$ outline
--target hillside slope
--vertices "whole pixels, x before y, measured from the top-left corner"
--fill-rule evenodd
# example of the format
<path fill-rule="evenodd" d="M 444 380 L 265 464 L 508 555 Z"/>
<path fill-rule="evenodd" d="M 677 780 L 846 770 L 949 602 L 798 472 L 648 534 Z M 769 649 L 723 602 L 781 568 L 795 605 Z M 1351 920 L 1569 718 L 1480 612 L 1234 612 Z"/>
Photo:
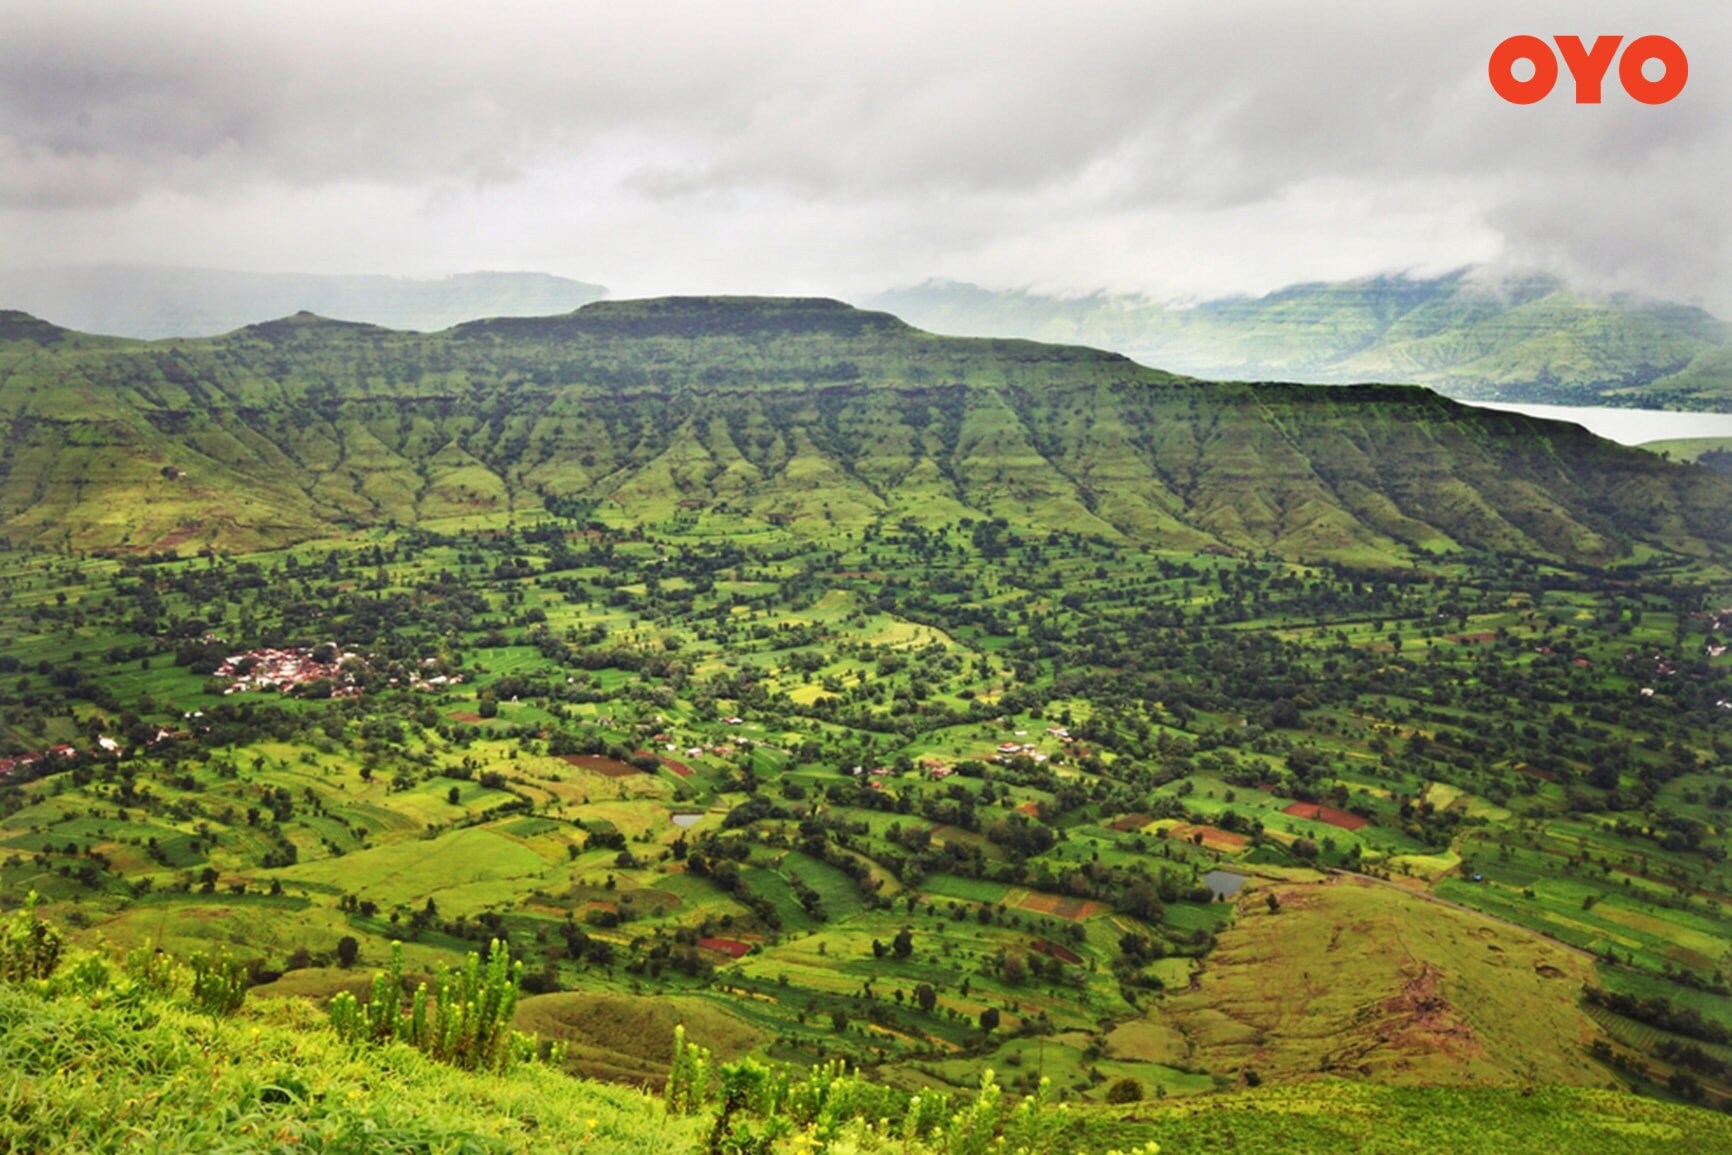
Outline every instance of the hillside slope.
<path fill-rule="evenodd" d="M 1146 369 L 1119 355 L 1075 347 L 932 336 L 891 317 L 821 300 L 695 298 L 595 303 L 566 316 L 479 321 L 427 336 L 299 314 L 213 339 L 147 343 L 78 335 L 18 313 L 0 315 L 0 533 L 12 540 L 66 548 L 257 547 L 390 522 L 439 526 L 535 515 L 549 502 L 587 500 L 614 518 L 645 521 L 714 511 L 738 525 L 779 526 L 813 538 L 890 522 L 1001 518 L 1020 529 L 1073 529 L 1126 543 L 1390 563 L 1426 552 L 1481 548 L 1605 563 L 1642 546 L 1705 555 L 1732 541 L 1732 487 L 1723 479 L 1608 444 L 1572 427 L 1460 406 L 1425 390 L 1204 383 Z"/>
<path fill-rule="evenodd" d="M 521 1152 L 563 1150 L 640 1155 L 716 1150 L 713 1111 L 679 1117 L 640 1091 L 567 1078 L 540 1064 L 521 1065 L 508 1074 L 468 1072 L 437 1064 L 401 1044 L 378 1050 L 341 1044 L 312 1007 L 293 999 L 246 1010 L 236 1019 L 212 1019 L 167 998 L 105 983 L 85 994 L 44 995 L 20 986 L 0 983 L 0 1070 L 5 1082 L 0 1141 L 7 1149 L 57 1155 L 144 1150 L 301 1151 L 365 1153 Z M 1410 1089 L 1329 1081 L 1129 1108 L 1084 1108 L 1051 1117 L 1047 1150 L 1054 1153 L 1135 1150 L 1152 1141 L 1171 1155 L 1194 1151 L 1245 1150 L 1540 1153 L 1563 1150 L 1631 1153 L 1720 1151 L 1732 1138 L 1732 1123 L 1716 1114 L 1619 1093 L 1562 1087 L 1537 1089 Z M 986 1128 L 953 1143 L 948 1131 L 925 1143 L 901 1135 L 898 1119 L 877 1132 L 847 1117 L 848 1085 L 830 1084 L 841 1126 L 772 1126 L 751 1118 L 721 1139 L 762 1139 L 752 1150 L 779 1152 L 890 1150 L 918 1155 L 978 1150 Z"/>

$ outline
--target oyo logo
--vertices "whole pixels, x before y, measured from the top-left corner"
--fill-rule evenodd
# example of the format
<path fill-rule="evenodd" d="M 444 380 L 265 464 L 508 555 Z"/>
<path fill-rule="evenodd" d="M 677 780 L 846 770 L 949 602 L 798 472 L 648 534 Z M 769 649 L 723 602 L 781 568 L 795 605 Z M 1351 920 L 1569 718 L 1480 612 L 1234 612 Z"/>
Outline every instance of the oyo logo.
<path fill-rule="evenodd" d="M 1559 54 L 1575 82 L 1575 104 L 1601 104 L 1602 82 L 1622 42 L 1623 36 L 1599 36 L 1588 49 L 1578 36 L 1556 36 L 1557 54 L 1542 38 L 1518 34 L 1501 42 L 1490 55 L 1488 71 L 1492 88 L 1508 102 L 1524 105 L 1536 103 L 1550 95 L 1559 77 Z M 1682 48 L 1667 36 L 1645 35 L 1630 42 L 1618 59 L 1618 78 L 1625 92 L 1636 101 L 1651 105 L 1668 103 L 1682 91 L 1688 78 L 1688 61 Z M 1514 73 L 1515 63 L 1524 60 L 1532 63 L 1532 76 L 1519 80 Z M 1665 70 L 1657 79 L 1649 79 L 1644 70 L 1649 61 L 1659 61 Z"/>

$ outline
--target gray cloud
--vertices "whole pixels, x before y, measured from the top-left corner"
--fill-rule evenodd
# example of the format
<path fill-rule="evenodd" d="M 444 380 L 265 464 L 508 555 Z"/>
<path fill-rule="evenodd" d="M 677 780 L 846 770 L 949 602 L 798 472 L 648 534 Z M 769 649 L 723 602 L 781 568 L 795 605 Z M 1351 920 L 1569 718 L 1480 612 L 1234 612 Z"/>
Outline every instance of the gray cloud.
<path fill-rule="evenodd" d="M 516 264 L 602 280 L 626 291 L 722 290 L 855 292 L 930 275 L 1070 289 L 1139 289 L 1162 295 L 1268 289 L 1288 280 L 1490 260 L 1539 263 L 1591 282 L 1732 306 L 1727 264 L 1732 212 L 1722 204 L 1732 147 L 1726 72 L 1732 65 L 1732 16 L 1721 6 L 1596 2 L 1295 5 L 1287 2 L 893 3 L 848 7 L 783 1 L 638 3 L 114 4 L 0 0 L 0 260 L 19 265 L 99 260 L 165 260 L 220 266 L 415 273 Z M 1673 105 L 1636 106 L 1611 83 L 1600 107 L 1573 106 L 1567 77 L 1546 103 L 1517 109 L 1492 95 L 1483 72 L 1492 45 L 1511 33 L 1671 34 L 1692 56 L 1691 86 Z"/>

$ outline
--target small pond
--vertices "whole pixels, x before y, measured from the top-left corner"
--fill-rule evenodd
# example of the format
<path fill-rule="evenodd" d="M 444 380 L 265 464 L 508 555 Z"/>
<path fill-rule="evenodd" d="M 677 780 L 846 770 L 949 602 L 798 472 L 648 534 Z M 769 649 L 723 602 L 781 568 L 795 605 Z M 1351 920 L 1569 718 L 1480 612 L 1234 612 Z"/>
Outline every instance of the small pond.
<path fill-rule="evenodd" d="M 1234 896 L 1241 890 L 1246 880 L 1244 875 L 1224 870 L 1215 870 L 1207 873 L 1201 879 L 1217 899 Z"/>

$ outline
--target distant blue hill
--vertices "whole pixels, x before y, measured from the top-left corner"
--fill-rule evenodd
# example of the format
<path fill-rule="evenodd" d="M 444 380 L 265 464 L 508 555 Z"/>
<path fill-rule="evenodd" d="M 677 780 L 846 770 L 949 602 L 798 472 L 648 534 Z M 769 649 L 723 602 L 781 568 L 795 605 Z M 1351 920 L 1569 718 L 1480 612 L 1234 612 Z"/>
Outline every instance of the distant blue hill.
<path fill-rule="evenodd" d="M 82 266 L 0 272 L 0 308 L 24 311 L 64 327 L 90 333 L 147 339 L 212 336 L 301 311 L 332 318 L 407 330 L 438 331 L 469 320 L 502 316 L 542 316 L 568 312 L 607 295 L 603 286 L 537 272 L 477 272 L 425 280 L 372 275 L 269 274 L 161 266 Z"/>

